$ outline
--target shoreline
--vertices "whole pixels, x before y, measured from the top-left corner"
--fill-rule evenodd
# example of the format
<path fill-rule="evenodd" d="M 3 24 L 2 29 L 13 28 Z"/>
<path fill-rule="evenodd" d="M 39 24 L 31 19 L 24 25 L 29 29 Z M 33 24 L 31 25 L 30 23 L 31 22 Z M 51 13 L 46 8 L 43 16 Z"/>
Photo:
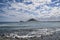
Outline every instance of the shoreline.
<path fill-rule="evenodd" d="M 44 40 L 44 37 L 46 39 L 51 37 L 58 36 L 60 36 L 59 33 L 60 33 L 60 29 L 53 29 L 49 28 L 51 29 L 44 28 L 46 29 L 43 28 L 39 29 L 21 29 L 17 31 L 18 30 L 15 30 L 12 32 L 4 34 L 6 33 L 2 34 L 0 34 L 0 39 L 2 40 L 6 40 L 4 39 L 9 40 L 14 40 L 12 39 L 19 40 Z M 58 34 L 59 35 L 57 35 L 57 34 Z"/>

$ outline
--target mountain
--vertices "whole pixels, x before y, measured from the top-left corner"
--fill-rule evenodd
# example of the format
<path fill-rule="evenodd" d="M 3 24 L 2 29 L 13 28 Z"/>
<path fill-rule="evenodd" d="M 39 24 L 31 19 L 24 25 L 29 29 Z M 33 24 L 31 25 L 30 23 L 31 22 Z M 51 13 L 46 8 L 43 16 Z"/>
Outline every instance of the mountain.
<path fill-rule="evenodd" d="M 31 21 L 36 21 L 38 20 L 32 18 L 28 20 L 28 22 Z"/>

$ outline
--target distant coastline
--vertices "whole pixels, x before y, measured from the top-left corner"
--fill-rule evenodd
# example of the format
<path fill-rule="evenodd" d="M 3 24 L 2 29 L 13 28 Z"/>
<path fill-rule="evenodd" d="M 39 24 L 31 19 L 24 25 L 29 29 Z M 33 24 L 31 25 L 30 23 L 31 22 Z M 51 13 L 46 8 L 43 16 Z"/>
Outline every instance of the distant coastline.
<path fill-rule="evenodd" d="M 41 22 L 60 22 L 60 21 L 38 21 Z M 17 22 L 7 22 L 6 20 L 6 23 L 18 23 L 18 21 Z M 20 22 L 28 22 L 26 21 L 19 21 Z M 4 23 L 5 22 L 0 22 L 0 23 Z"/>

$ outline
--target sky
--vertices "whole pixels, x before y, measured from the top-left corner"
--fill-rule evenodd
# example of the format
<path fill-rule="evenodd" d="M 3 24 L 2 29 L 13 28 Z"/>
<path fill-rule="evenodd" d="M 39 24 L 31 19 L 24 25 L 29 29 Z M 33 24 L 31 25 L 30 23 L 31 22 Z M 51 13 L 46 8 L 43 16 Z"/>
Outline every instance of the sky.
<path fill-rule="evenodd" d="M 32 18 L 36 19 L 40 21 L 60 21 L 60 0 L 0 0 L 0 22 L 13 21 L 22 21 L 20 20 L 25 21 L 29 19 Z"/>

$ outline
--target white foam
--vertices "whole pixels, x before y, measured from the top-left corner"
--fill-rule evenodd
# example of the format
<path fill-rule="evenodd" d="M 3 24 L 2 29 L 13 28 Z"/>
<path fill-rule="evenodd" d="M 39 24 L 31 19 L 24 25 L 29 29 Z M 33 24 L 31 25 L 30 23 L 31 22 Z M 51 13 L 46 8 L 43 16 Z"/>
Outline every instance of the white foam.
<path fill-rule="evenodd" d="M 12 33 L 10 35 L 6 35 L 6 37 L 10 37 L 15 38 L 15 37 L 20 38 L 30 38 L 35 36 L 32 36 L 24 35 L 20 36 L 16 34 Z"/>
<path fill-rule="evenodd" d="M 60 28 L 59 28 L 57 29 L 56 30 L 56 31 L 60 31 Z"/>
<path fill-rule="evenodd" d="M 39 29 L 36 31 L 34 31 L 28 34 L 29 35 L 49 35 L 54 33 L 54 30 L 50 29 Z"/>
<path fill-rule="evenodd" d="M 41 37 L 43 35 L 50 35 L 57 31 L 60 31 L 60 29 L 52 30 L 54 29 L 38 29 L 37 31 L 33 31 L 28 33 L 29 34 L 24 35 L 20 35 L 22 36 L 12 33 L 8 36 L 6 37 L 10 37 L 15 38 L 15 37 L 20 38 L 26 38 L 37 37 Z"/>

